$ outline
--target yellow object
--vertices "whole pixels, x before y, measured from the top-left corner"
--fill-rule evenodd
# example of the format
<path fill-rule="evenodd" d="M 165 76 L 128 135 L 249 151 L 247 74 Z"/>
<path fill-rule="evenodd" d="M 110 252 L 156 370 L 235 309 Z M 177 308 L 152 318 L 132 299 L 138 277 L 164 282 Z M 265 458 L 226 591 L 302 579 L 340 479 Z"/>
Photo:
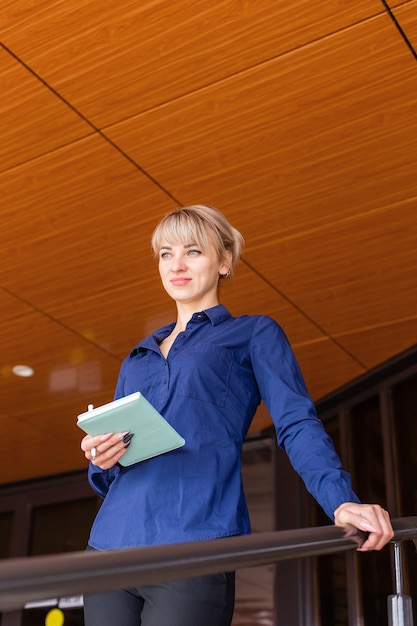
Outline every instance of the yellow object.
<path fill-rule="evenodd" d="M 53 609 L 49 611 L 46 617 L 45 622 L 45 626 L 63 626 L 65 619 L 64 613 L 59 609 L 57 608 L 53 608 Z"/>

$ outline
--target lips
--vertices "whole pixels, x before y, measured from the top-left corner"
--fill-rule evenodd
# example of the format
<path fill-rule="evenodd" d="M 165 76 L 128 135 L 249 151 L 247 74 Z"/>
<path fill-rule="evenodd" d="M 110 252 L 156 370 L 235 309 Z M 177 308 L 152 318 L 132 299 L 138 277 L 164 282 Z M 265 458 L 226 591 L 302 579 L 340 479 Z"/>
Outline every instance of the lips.
<path fill-rule="evenodd" d="M 170 280 L 171 284 L 172 284 L 175 286 L 183 286 L 189 284 L 189 282 L 192 280 L 189 278 L 175 278 Z"/>

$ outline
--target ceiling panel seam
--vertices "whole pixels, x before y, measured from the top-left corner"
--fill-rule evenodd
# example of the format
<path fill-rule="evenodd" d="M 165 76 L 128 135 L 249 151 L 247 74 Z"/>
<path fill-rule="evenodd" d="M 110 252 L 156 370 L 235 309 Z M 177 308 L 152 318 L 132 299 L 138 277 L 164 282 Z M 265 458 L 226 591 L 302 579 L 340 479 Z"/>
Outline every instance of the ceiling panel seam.
<path fill-rule="evenodd" d="M 5 44 L 0 41 L 0 45 L 40 81 L 65 104 L 91 126 L 93 130 L 107 139 L 107 137 L 100 132 L 105 129 L 111 128 L 128 120 L 150 112 L 178 101 L 191 95 L 198 93 L 236 77 L 241 76 L 258 68 L 301 50 L 312 46 L 345 31 L 349 30 L 383 15 L 384 12 L 379 12 L 337 29 L 293 47 L 273 56 L 263 59 L 231 74 L 228 74 L 190 91 L 181 94 L 169 100 L 164 101 L 142 110 L 130 116 L 120 119 L 113 123 L 99 128 L 85 116 L 44 79 L 38 74 Z M 118 146 L 109 141 L 116 148 Z M 141 167 L 133 162 L 139 168 Z M 123 153 L 128 159 L 128 156 Z"/>
<path fill-rule="evenodd" d="M 168 190 L 148 172 L 108 137 L 88 118 L 44 79 L 21 59 L 10 49 L 2 43 L 0 44 L 8 54 L 9 54 L 29 72 L 64 104 L 91 127 L 97 135 L 98 135 L 107 143 L 127 160 L 165 194 L 175 202 L 179 203 L 172 193 Z"/>
<path fill-rule="evenodd" d="M 34 312 L 39 314 L 53 323 L 59 326 L 84 341 L 103 352 L 117 361 L 121 361 L 121 359 L 109 350 L 85 336 L 49 313 L 23 298 L 12 291 L 3 285 L 0 285 L 0 289 L 16 300 L 25 305 Z"/>
<path fill-rule="evenodd" d="M 403 40 L 415 59 L 417 61 L 417 52 L 408 38 L 406 34 L 398 20 L 394 14 L 393 11 L 386 0 L 381 0 L 382 4 L 393 23 L 400 34 Z"/>
<path fill-rule="evenodd" d="M 365 371 L 368 369 L 365 364 L 361 361 L 352 353 L 341 344 L 336 338 L 332 336 L 317 322 L 293 301 L 288 296 L 272 283 L 250 263 L 246 259 L 242 258 L 242 262 L 266 284 L 272 289 L 284 300 L 292 307 L 321 333 L 357 364 Z"/>
<path fill-rule="evenodd" d="M 103 131 L 113 128 L 132 119 L 138 118 L 149 113 L 178 102 L 189 97 L 203 92 L 228 81 L 235 79 L 274 62 L 287 56 L 308 48 L 344 32 L 370 21 L 383 16 L 385 12 L 380 12 L 358 21 L 306 42 L 293 48 L 290 48 L 280 53 L 247 66 L 244 68 L 231 74 L 224 75 L 222 77 L 200 86 L 190 91 L 185 92 L 177 96 L 144 109 L 134 114 L 102 127 Z"/>
<path fill-rule="evenodd" d="M 180 206 L 181 202 L 151 174 L 106 135 L 105 131 L 131 118 L 125 118 L 101 129 L 97 126 L 26 63 L 5 44 L 0 42 L 5 51 L 9 54 L 65 105 L 71 110 L 91 128 L 93 132 L 98 135 L 145 176 L 166 195 Z M 302 45 L 261 61 L 231 75 L 225 76 L 209 84 L 205 85 L 165 102 L 160 103 L 148 109 L 143 110 L 131 117 L 136 117 L 145 114 L 151 110 L 155 110 L 166 105 L 207 89 L 237 76 L 242 75 L 256 68 L 276 60 L 303 48 L 309 47 L 338 33 L 347 30 L 381 15 L 381 12 L 359 21 L 307 42 Z M 387 12 L 397 27 L 416 59 L 416 52 L 409 41 L 385 0 L 381 0 L 385 12 Z M 31 159 L 33 161 L 40 157 L 50 154 L 63 147 L 74 144 L 90 135 L 84 135 L 76 140 L 65 144 Z M 30 161 L 25 161 L 14 165 L 13 169 L 23 165 Z M 2 172 L 10 171 L 7 169 Z"/>

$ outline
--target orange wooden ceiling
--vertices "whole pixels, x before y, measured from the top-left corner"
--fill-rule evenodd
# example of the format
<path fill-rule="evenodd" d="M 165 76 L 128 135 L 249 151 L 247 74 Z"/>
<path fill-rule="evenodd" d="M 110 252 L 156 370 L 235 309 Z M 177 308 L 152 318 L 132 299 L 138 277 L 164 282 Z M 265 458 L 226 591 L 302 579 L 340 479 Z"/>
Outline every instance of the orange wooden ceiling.
<path fill-rule="evenodd" d="M 111 400 L 121 358 L 147 333 L 173 319 L 176 311 L 162 291 L 148 241 L 157 219 L 176 206 L 199 202 L 217 205 L 245 235 L 246 248 L 234 282 L 223 286 L 223 302 L 235 313 L 266 313 L 278 319 L 289 337 L 315 400 L 413 344 L 417 336 L 417 167 L 417 1 L 341 0 L 315 4 L 303 0 L 195 1 L 71 0 L 2 1 L 0 5 L 0 314 L 0 404 L 2 483 L 85 468 L 74 418 L 91 402 L 97 405 Z M 17 378 L 10 372 L 13 364 L 30 364 L 37 374 L 32 378 Z M 265 410 L 260 410 L 252 430 L 259 430 L 270 423 Z"/>

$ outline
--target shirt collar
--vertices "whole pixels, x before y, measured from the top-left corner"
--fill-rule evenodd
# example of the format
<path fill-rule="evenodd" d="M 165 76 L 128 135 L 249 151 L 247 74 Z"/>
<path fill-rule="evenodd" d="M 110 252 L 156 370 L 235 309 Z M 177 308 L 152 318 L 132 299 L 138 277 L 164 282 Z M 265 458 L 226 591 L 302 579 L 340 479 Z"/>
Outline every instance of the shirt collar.
<path fill-rule="evenodd" d="M 202 312 L 210 321 L 213 326 L 215 326 L 221 323 L 232 316 L 230 313 L 223 305 L 219 304 L 220 305 L 207 309 Z"/>
<path fill-rule="evenodd" d="M 150 349 L 157 350 L 161 341 L 171 333 L 176 323 L 174 322 L 159 329 L 144 339 L 136 345 L 130 353 L 130 357 L 134 356 L 142 349 Z M 207 319 L 211 322 L 212 326 L 216 326 L 227 319 L 231 318 L 230 312 L 222 305 L 218 305 L 203 311 L 194 313 L 190 321 L 199 323 Z"/>

